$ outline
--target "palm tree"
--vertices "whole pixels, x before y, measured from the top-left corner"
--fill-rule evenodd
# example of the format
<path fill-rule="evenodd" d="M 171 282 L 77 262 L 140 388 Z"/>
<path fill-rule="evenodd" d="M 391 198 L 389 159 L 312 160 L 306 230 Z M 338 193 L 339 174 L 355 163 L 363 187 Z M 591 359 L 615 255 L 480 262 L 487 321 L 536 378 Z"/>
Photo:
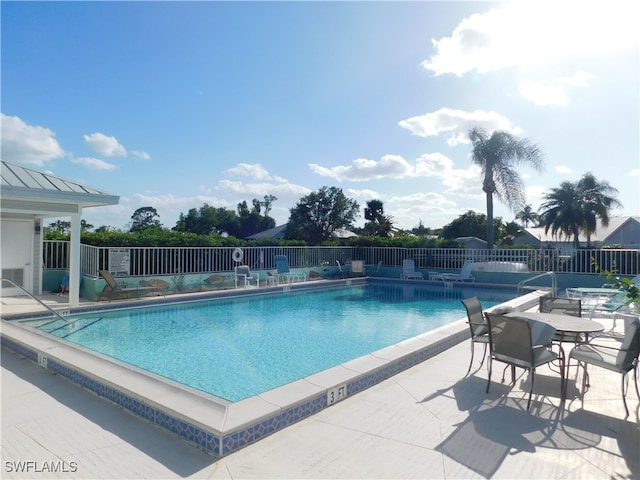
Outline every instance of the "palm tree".
<path fill-rule="evenodd" d="M 528 163 L 537 171 L 543 170 L 543 155 L 539 147 L 526 139 L 518 139 L 506 131 L 495 131 L 489 136 L 484 129 L 475 127 L 469 130 L 469 137 L 473 145 L 472 156 L 473 163 L 481 167 L 483 178 L 483 190 L 486 194 L 487 216 L 487 248 L 493 248 L 494 238 L 493 195 L 504 202 L 514 211 L 525 204 L 525 192 L 522 180 L 514 168 L 517 164 Z"/>
<path fill-rule="evenodd" d="M 563 182 L 560 187 L 552 189 L 550 193 L 545 195 L 546 202 L 541 205 L 541 222 L 545 227 L 545 232 L 551 229 L 552 234 L 559 232 L 564 233 L 568 238 L 573 237 L 574 248 L 579 248 L 579 235 L 582 230 L 587 238 L 587 246 L 590 246 L 591 235 L 595 232 L 598 218 L 604 226 L 608 225 L 609 219 L 609 213 L 611 208 L 622 205 L 614 196 L 618 191 L 605 181 L 598 181 L 591 173 L 587 173 L 577 182 Z"/>
<path fill-rule="evenodd" d="M 601 220 L 602 225 L 606 227 L 609 223 L 609 213 L 612 208 L 622 206 L 620 202 L 613 196 L 619 192 L 606 181 L 598 181 L 592 173 L 588 172 L 578 181 L 577 186 L 580 201 L 582 205 L 584 220 L 583 229 L 587 238 L 587 247 L 590 247 L 591 239 L 591 235 L 596 232 L 597 218 Z"/>
<path fill-rule="evenodd" d="M 386 237 L 390 235 L 393 227 L 393 217 L 388 215 L 384 215 L 383 201 L 377 199 L 373 199 L 367 202 L 367 206 L 364 211 L 365 213 L 365 219 L 369 221 L 364 225 L 364 230 L 367 235 L 382 236 Z"/>
<path fill-rule="evenodd" d="M 538 222 L 539 218 L 538 214 L 533 210 L 531 204 L 526 204 L 521 211 L 516 214 L 515 219 L 520 220 L 525 228 L 529 228 L 528 227 L 530 221 L 534 226 Z"/>
<path fill-rule="evenodd" d="M 541 206 L 542 213 L 540 214 L 541 222 L 545 227 L 545 234 L 551 229 L 552 236 L 561 233 L 567 238 L 573 237 L 574 248 L 578 248 L 579 244 L 579 234 L 581 227 L 584 223 L 584 216 L 579 200 L 580 195 L 576 187 L 575 183 L 567 181 L 561 183 L 560 188 L 552 188 L 550 193 L 544 195 L 545 201 Z"/>

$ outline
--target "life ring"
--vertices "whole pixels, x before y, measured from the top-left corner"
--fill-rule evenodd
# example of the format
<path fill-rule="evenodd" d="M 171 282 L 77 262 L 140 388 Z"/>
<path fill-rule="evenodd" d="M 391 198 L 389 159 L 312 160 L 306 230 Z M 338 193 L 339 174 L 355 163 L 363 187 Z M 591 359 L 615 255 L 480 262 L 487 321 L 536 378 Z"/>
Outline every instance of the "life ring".
<path fill-rule="evenodd" d="M 235 248 L 233 251 L 232 255 L 232 259 L 236 262 L 241 262 L 243 259 L 243 250 L 239 248 Z"/>

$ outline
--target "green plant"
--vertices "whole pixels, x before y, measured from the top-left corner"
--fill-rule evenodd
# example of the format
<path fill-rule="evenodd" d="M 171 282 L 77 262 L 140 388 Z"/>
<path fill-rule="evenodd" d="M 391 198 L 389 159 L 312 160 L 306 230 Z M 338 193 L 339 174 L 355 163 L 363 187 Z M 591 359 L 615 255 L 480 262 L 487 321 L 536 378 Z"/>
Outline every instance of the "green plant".
<path fill-rule="evenodd" d="M 616 288 L 625 293 L 626 299 L 626 305 L 630 305 L 634 304 L 638 313 L 640 313 L 640 288 L 630 278 L 617 276 L 616 275 L 615 265 L 611 270 L 602 270 L 601 274 L 607 277 L 607 283 L 611 284 L 612 288 Z M 600 270 L 597 262 L 593 259 L 593 263 L 598 271 Z"/>

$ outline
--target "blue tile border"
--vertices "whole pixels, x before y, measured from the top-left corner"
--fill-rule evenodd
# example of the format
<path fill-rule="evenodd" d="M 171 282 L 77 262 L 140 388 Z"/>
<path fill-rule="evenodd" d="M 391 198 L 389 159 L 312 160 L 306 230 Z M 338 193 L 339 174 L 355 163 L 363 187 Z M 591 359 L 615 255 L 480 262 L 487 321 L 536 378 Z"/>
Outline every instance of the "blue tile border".
<path fill-rule="evenodd" d="M 48 356 L 46 368 L 85 389 L 125 409 L 134 415 L 178 436 L 217 457 L 223 457 L 319 412 L 328 407 L 327 396 L 325 392 L 301 403 L 293 405 L 269 417 L 261 419 L 255 423 L 236 431 L 226 434 L 206 430 L 174 416 L 156 407 L 104 383 Z M 438 354 L 456 344 L 468 339 L 468 331 L 464 330 L 416 351 L 347 383 L 347 396 L 350 397 L 379 383 Z M 3 335 L 0 342 L 3 346 L 38 364 L 38 352 Z"/>

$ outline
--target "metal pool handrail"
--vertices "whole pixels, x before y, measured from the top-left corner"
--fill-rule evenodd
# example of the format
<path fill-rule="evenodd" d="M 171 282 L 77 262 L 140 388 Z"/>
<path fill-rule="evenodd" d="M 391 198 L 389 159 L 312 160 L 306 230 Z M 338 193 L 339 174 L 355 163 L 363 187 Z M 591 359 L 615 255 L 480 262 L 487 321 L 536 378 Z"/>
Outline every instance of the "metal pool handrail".
<path fill-rule="evenodd" d="M 20 285 L 9 279 L 4 278 L 0 278 L 0 282 L 7 282 L 18 288 L 25 293 L 25 294 L 33 299 L 54 315 L 63 321 L 67 324 L 70 323 L 63 315 L 54 310 L 32 294 L 32 293 L 28 291 Z"/>
<path fill-rule="evenodd" d="M 552 293 L 555 297 L 557 294 L 557 279 L 555 273 L 552 271 L 548 271 L 524 280 L 518 283 L 518 295 L 522 294 L 524 287 L 524 285 L 533 280 L 547 276 L 551 276 L 551 285 Z M 530 286 L 533 287 L 535 286 Z"/>

